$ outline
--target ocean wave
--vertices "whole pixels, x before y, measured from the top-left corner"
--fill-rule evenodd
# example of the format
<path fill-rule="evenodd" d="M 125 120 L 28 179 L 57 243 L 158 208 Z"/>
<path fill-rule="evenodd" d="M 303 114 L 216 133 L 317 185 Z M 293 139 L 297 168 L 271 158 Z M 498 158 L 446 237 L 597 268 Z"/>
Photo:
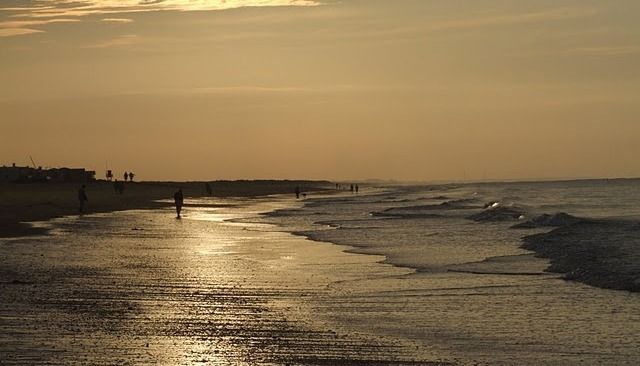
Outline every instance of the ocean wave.
<path fill-rule="evenodd" d="M 477 204 L 477 200 L 473 199 L 458 199 L 456 200 L 447 201 L 439 204 L 418 205 L 414 206 L 406 206 L 394 207 L 386 209 L 380 212 L 382 214 L 391 214 L 396 213 L 399 211 L 403 213 L 409 213 L 419 211 L 449 210 L 455 210 L 474 209 L 482 207 Z"/>
<path fill-rule="evenodd" d="M 579 222 L 583 220 L 583 219 L 570 215 L 566 213 L 558 213 L 554 214 L 544 214 L 534 218 L 528 221 L 517 224 L 511 227 L 517 229 L 525 229 L 547 227 L 560 227 L 565 226 L 572 225 Z"/>
<path fill-rule="evenodd" d="M 471 215 L 467 217 L 468 219 L 479 222 L 490 222 L 511 221 L 520 220 L 524 218 L 525 213 L 522 209 L 515 207 L 507 207 L 494 204 L 482 212 Z"/>
<path fill-rule="evenodd" d="M 445 216 L 433 213 L 407 213 L 385 212 L 372 212 L 371 215 L 375 217 L 388 218 L 397 218 L 416 219 L 421 218 L 419 219 L 432 218 L 441 218 Z"/>
<path fill-rule="evenodd" d="M 585 219 L 571 225 L 560 227 L 547 233 L 532 235 L 525 238 L 523 248 L 534 251 L 538 256 L 550 259 L 551 265 L 548 270 L 552 272 L 563 273 L 566 279 L 573 280 L 603 288 L 640 292 L 640 222 L 616 220 L 589 220 Z"/>

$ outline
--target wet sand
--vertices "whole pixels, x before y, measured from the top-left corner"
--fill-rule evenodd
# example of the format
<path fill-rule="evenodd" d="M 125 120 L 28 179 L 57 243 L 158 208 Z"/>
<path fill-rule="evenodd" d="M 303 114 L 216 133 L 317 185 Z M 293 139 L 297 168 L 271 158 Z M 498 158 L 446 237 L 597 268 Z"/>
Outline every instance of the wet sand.
<path fill-rule="evenodd" d="M 73 183 L 35 183 L 33 184 L 0 184 L 0 237 L 15 237 L 41 233 L 43 229 L 35 229 L 23 222 L 40 221 L 62 216 L 77 214 L 78 210 L 77 192 L 81 184 Z M 141 182 L 125 183 L 125 189 L 122 195 L 115 193 L 112 182 L 98 181 L 87 184 L 86 192 L 89 198 L 86 213 L 108 212 L 134 209 L 167 207 L 171 202 L 157 202 L 162 199 L 170 199 L 179 187 L 183 189 L 185 197 L 207 197 L 204 182 Z M 329 182 L 317 181 L 265 181 L 220 181 L 210 182 L 214 197 L 255 197 L 276 194 L 293 193 L 295 187 L 300 186 L 303 191 L 323 191 L 333 186 Z"/>
<path fill-rule="evenodd" d="M 138 365 L 142 364 L 361 365 L 424 365 L 435 360 L 409 342 L 380 336 L 372 332 L 350 330 L 335 321 L 336 307 L 330 305 L 335 297 L 335 283 L 404 275 L 411 271 L 378 263 L 384 258 L 344 253 L 340 246 L 319 244 L 282 232 L 269 225 L 224 222 L 224 220 L 249 216 L 263 211 L 296 205 L 288 198 L 247 201 L 210 199 L 190 203 L 183 220 L 174 219 L 171 209 L 140 210 L 60 218 L 38 226 L 50 229 L 51 235 L 0 240 L 2 267 L 0 271 L 0 350 L 4 364 L 47 364 Z M 332 311 L 318 312 L 322 305 Z"/>

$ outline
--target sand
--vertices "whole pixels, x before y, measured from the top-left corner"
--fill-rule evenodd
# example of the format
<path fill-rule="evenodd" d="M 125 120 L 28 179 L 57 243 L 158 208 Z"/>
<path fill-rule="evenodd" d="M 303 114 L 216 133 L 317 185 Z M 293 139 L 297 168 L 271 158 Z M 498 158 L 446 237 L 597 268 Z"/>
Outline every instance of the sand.
<path fill-rule="evenodd" d="M 36 183 L 32 184 L 0 184 L 0 237 L 14 237 L 42 233 L 42 228 L 33 228 L 23 222 L 41 221 L 78 213 L 78 203 L 77 194 L 80 184 L 50 183 Z M 107 212 L 134 209 L 167 207 L 171 202 L 157 202 L 162 199 L 171 199 L 178 187 L 183 189 L 185 197 L 201 197 L 207 195 L 204 182 L 142 182 L 126 183 L 123 195 L 115 193 L 112 182 L 99 181 L 87 184 L 86 190 L 89 200 L 85 213 Z M 317 191 L 326 190 L 332 187 L 332 183 L 321 181 L 220 181 L 210 182 L 214 197 L 254 197 L 275 194 L 292 193 L 297 185 L 304 191 Z"/>

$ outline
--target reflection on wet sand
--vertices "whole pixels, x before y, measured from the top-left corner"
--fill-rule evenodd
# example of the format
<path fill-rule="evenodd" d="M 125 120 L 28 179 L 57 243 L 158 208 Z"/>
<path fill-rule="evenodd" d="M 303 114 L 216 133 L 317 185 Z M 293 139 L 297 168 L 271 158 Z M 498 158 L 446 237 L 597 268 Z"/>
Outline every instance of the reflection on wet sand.
<path fill-rule="evenodd" d="M 426 361 L 408 344 L 363 333 L 344 331 L 327 320 L 315 316 L 310 304 L 328 297 L 329 285 L 339 281 L 407 274 L 411 271 L 377 263 L 382 258 L 343 253 L 338 246 L 322 245 L 272 230 L 266 225 L 226 222 L 222 221 L 288 205 L 282 202 L 265 200 L 225 207 L 198 206 L 192 202 L 182 220 L 174 220 L 171 211 L 131 211 L 54 220 L 53 236 L 17 239 L 1 242 L 3 267 L 0 271 L 0 285 L 3 295 L 0 304 L 0 350 L 5 364 L 364 364 Z"/>

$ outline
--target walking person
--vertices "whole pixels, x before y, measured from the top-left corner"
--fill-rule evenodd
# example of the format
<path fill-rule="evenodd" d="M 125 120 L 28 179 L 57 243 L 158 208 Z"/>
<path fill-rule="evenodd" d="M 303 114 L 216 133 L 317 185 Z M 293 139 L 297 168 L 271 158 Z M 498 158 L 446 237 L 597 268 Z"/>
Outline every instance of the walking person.
<path fill-rule="evenodd" d="M 84 211 L 85 203 L 88 202 L 88 198 L 85 190 L 86 186 L 83 184 L 78 191 L 79 209 L 79 214 L 82 215 Z"/>
<path fill-rule="evenodd" d="M 125 170 L 124 176 L 124 180 L 126 183 L 127 179 L 128 181 L 129 175 Z"/>
<path fill-rule="evenodd" d="M 181 212 L 184 201 L 184 199 L 182 189 L 179 189 L 178 191 L 174 193 L 174 200 L 176 208 L 177 215 L 176 219 L 181 219 Z"/>

